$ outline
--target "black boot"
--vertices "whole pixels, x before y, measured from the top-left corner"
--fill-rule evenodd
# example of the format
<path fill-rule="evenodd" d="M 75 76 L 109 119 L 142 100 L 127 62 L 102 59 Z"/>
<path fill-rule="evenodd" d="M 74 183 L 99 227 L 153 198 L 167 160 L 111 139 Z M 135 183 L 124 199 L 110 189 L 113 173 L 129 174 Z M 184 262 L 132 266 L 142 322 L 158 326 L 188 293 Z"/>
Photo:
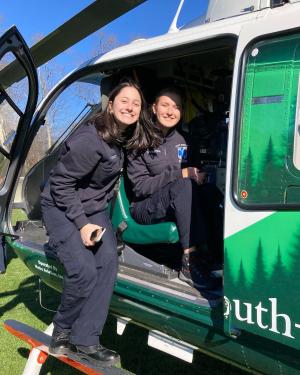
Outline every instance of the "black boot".
<path fill-rule="evenodd" d="M 91 364 L 96 367 L 109 367 L 116 364 L 120 362 L 120 357 L 116 352 L 106 348 L 101 345 L 86 346 L 76 345 L 69 343 L 68 347 L 69 349 L 69 357 L 75 359 L 77 358 Z"/>
<path fill-rule="evenodd" d="M 216 282 L 210 275 L 210 270 L 206 270 L 200 267 L 199 256 L 196 251 L 187 254 L 183 254 L 182 259 L 181 269 L 179 273 L 179 279 L 185 282 L 194 287 L 202 289 L 210 290 L 215 289 L 219 286 Z"/>
<path fill-rule="evenodd" d="M 64 331 L 60 331 L 56 328 L 54 328 L 49 348 L 49 352 L 50 354 L 59 355 L 63 355 L 68 353 L 68 347 L 70 332 L 69 330 Z"/>
<path fill-rule="evenodd" d="M 212 253 L 208 251 L 208 249 L 207 245 L 203 245 L 199 247 L 195 253 L 197 255 L 200 268 L 210 273 L 210 277 L 215 278 L 222 278 L 223 276 L 223 260 L 220 256 L 218 257 L 215 256 L 211 254 Z"/>

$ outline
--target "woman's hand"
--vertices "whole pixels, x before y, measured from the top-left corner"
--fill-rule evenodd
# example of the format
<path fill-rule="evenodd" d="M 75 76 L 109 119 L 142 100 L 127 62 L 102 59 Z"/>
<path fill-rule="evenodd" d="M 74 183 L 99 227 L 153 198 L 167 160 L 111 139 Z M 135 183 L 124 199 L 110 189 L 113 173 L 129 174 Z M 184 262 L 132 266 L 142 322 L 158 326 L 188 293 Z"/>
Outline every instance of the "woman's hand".
<path fill-rule="evenodd" d="M 83 244 L 88 247 L 89 246 L 93 246 L 95 245 L 97 241 L 95 240 L 98 238 L 91 239 L 92 233 L 96 231 L 97 231 L 98 237 L 103 230 L 104 229 L 100 226 L 93 224 L 90 223 L 85 225 L 80 229 L 80 233 Z"/>
<path fill-rule="evenodd" d="M 194 167 L 188 167 L 182 169 L 182 177 L 185 178 L 190 178 L 194 180 L 198 185 L 201 185 L 206 182 L 205 181 L 207 177 L 207 175 L 205 172 L 201 172 L 198 168 Z"/>

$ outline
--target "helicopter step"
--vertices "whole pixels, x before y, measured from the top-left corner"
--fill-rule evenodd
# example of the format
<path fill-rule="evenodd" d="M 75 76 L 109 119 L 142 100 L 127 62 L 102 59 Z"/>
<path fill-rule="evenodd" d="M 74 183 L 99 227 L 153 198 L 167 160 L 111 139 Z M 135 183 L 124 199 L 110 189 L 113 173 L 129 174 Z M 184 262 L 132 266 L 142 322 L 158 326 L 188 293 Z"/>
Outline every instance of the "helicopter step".
<path fill-rule="evenodd" d="M 66 355 L 60 355 L 60 356 L 49 354 L 49 347 L 51 336 L 45 332 L 40 331 L 24 323 L 14 320 L 6 320 L 4 323 L 4 328 L 18 338 L 28 343 L 32 348 L 31 353 L 23 374 L 38 375 L 42 366 L 49 355 L 75 368 L 85 374 L 92 375 L 123 375 L 130 374 L 126 371 L 116 367 L 104 367 L 102 368 L 93 366 L 73 357 L 71 358 Z M 50 330 L 47 332 L 51 333 Z"/>

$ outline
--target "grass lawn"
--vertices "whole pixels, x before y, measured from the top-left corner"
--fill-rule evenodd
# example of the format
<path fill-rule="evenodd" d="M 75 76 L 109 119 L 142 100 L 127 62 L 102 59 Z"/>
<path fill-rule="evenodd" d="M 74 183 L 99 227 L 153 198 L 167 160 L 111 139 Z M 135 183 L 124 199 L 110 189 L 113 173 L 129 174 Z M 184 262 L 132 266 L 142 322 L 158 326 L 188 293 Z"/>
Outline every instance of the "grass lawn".
<path fill-rule="evenodd" d="M 3 322 L 7 319 L 16 319 L 43 331 L 52 321 L 53 313 L 45 310 L 39 305 L 38 286 L 38 280 L 14 254 L 9 254 L 9 261 L 6 274 L 0 276 L 0 375 L 21 375 L 29 353 L 29 346 L 6 331 L 3 327 Z M 133 374 L 144 375 L 205 375 L 209 374 L 218 375 L 245 375 L 245 372 L 203 355 L 196 353 L 194 363 L 190 365 L 182 361 L 147 346 L 147 331 L 130 324 L 126 328 L 123 336 L 117 336 L 116 331 L 116 322 L 114 317 L 109 317 L 104 331 L 102 340 L 104 345 L 119 352 L 122 359 L 122 367 Z M 49 356 L 41 371 L 41 374 L 63 375 L 80 374 L 79 372 Z M 51 291 L 48 299 L 49 305 L 56 305 L 58 296 Z"/>

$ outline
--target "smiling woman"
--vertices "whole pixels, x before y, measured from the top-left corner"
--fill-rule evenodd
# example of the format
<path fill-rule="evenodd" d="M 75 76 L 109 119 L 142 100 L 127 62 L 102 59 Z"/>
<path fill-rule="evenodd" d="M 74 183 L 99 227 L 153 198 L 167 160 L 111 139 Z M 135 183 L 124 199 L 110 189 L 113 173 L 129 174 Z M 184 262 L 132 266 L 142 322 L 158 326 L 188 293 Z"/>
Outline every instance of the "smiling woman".
<path fill-rule="evenodd" d="M 162 131 L 166 134 L 169 129 L 177 125 L 181 119 L 182 115 L 182 99 L 180 94 L 176 92 L 166 92 L 161 93 L 155 102 L 152 107 L 153 112 L 156 118 L 157 123 L 159 124 Z"/>
<path fill-rule="evenodd" d="M 124 157 L 122 147 L 133 149 L 142 149 L 147 146 L 151 146 L 150 137 L 143 134 L 149 129 L 144 114 L 146 107 L 141 90 L 136 83 L 127 81 L 119 84 L 109 94 L 107 108 L 79 126 L 73 134 L 66 140 L 57 163 L 51 172 L 42 194 L 42 210 L 44 221 L 49 237 L 49 245 L 65 268 L 64 284 L 62 294 L 61 303 L 53 320 L 54 330 L 49 350 L 53 354 L 66 354 L 71 352 L 92 364 L 105 366 L 114 364 L 120 360 L 117 353 L 105 348 L 98 343 L 106 319 L 118 268 L 117 244 L 109 216 L 108 205 L 113 196 L 114 186 L 122 170 Z"/>
<path fill-rule="evenodd" d="M 153 224 L 168 221 L 175 222 L 178 229 L 179 241 L 183 254 L 178 278 L 192 286 L 209 290 L 216 289 L 221 283 L 210 277 L 208 248 L 213 244 L 211 233 L 202 229 L 213 227 L 212 223 L 216 222 L 221 223 L 218 208 L 223 198 L 222 194 L 214 185 L 206 183 L 206 174 L 194 167 L 188 157 L 190 153 L 190 145 L 188 139 L 179 133 L 176 128 L 183 117 L 183 111 L 184 95 L 178 87 L 167 87 L 159 91 L 152 106 L 154 117 L 155 126 L 159 129 L 161 134 L 160 145 L 154 149 L 148 149 L 144 154 L 132 152 L 128 154 L 128 166 L 127 170 L 133 193 L 133 199 L 131 205 L 131 213 L 134 219 L 140 224 Z M 214 236 L 221 236 L 221 224 L 215 228 Z M 213 259 L 213 262 L 220 261 L 220 259 Z"/>
<path fill-rule="evenodd" d="M 114 101 L 110 100 L 108 105 L 110 113 L 113 115 L 115 121 L 121 129 L 126 129 L 128 125 L 132 125 L 132 122 L 136 122 L 138 120 L 141 109 L 141 98 L 139 92 L 133 87 L 124 87 L 121 91 L 116 97 Z"/>

